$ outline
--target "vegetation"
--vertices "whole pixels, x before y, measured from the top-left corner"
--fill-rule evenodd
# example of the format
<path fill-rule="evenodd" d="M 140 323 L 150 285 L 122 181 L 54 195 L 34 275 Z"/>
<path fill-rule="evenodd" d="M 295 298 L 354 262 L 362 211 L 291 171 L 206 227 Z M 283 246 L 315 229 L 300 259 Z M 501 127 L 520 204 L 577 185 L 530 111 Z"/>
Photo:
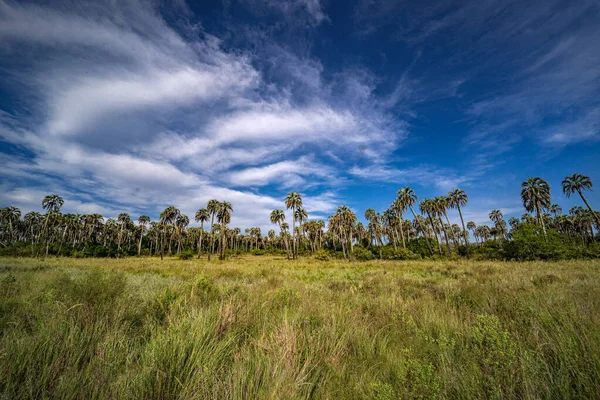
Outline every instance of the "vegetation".
<path fill-rule="evenodd" d="M 287 262 L 285 250 L 279 258 L 246 256 L 228 261 L 197 260 L 190 251 L 188 262 L 177 257 L 112 259 L 34 258 L 0 258 L 0 398 L 115 398 L 130 399 L 233 398 L 315 398 L 350 399 L 443 398 L 600 398 L 600 260 L 532 263 L 452 261 L 369 261 L 361 263 L 303 258 L 293 263 Z M 542 234 L 539 245 L 546 245 Z"/>
<path fill-rule="evenodd" d="M 371 208 L 365 210 L 366 227 L 359 221 L 355 212 L 343 204 L 327 220 L 310 220 L 307 210 L 302 207 L 302 195 L 294 191 L 288 194 L 283 203 L 293 216 L 291 231 L 283 209 L 272 210 L 269 221 L 278 227 L 278 233 L 271 229 L 265 236 L 258 227 L 247 228 L 243 234 L 240 228 L 229 228 L 234 210 L 232 204 L 226 201 L 210 200 L 205 208 L 200 208 L 193 217 L 200 227 L 189 227 L 190 219 L 174 206 L 167 207 L 156 222 L 144 215 L 140 216 L 136 225 L 126 212 L 105 220 L 100 214 L 77 215 L 60 213 L 64 202 L 59 195 L 49 195 L 43 199 L 42 206 L 46 213 L 29 212 L 21 218 L 21 210 L 12 206 L 0 209 L 0 255 L 37 256 L 114 257 L 152 255 L 159 256 L 195 253 L 198 257 L 216 255 L 222 260 L 229 254 L 287 254 L 288 260 L 326 251 L 328 257 L 363 260 L 377 259 L 409 259 L 415 256 L 426 258 L 437 256 L 450 258 L 460 256 L 503 260 L 589 258 L 600 256 L 596 238 L 600 225 L 600 214 L 594 211 L 582 192 L 593 187 L 590 177 L 575 173 L 561 183 L 566 197 L 578 192 L 586 207 L 574 206 L 566 216 L 559 206 L 551 202 L 550 184 L 539 177 L 529 178 L 521 185 L 521 196 L 526 213 L 519 219 L 512 217 L 507 223 L 500 209 L 492 210 L 489 215 L 492 225 L 477 225 L 472 221 L 464 221 L 462 210 L 468 203 L 468 196 L 463 190 L 455 189 L 444 196 L 420 200 L 410 187 L 401 188 L 389 208 L 380 213 Z M 447 212 L 451 207 L 458 210 L 461 225 L 451 222 Z M 545 246 L 529 246 L 538 242 L 538 237 L 544 238 Z M 204 231 L 204 224 L 210 221 L 209 231 Z M 404 219 L 409 210 L 413 219 Z M 475 243 L 469 243 L 472 232 Z M 414 212 L 417 205 L 421 215 Z"/>

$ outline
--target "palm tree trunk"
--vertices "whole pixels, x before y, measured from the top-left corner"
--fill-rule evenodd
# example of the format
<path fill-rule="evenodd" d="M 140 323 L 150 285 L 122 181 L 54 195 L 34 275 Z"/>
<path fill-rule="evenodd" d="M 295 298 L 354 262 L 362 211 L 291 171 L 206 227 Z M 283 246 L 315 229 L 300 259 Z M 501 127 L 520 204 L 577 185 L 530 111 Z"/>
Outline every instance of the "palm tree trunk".
<path fill-rule="evenodd" d="M 463 234 L 465 242 L 465 244 L 467 248 L 469 247 L 469 243 L 468 236 L 463 217 L 459 204 L 457 207 L 461 221 L 461 222 L 463 229 Z"/>
<path fill-rule="evenodd" d="M 211 253 L 215 252 L 214 251 L 214 236 L 213 232 L 214 226 L 214 213 L 211 213 L 211 225 L 210 230 L 211 240 L 211 244 L 210 248 L 208 252 L 208 261 L 212 260 L 211 259 Z"/>
<path fill-rule="evenodd" d="M 160 252 L 161 260 L 163 260 L 164 256 L 164 250 L 166 237 L 166 233 L 164 229 L 163 228 L 163 232 L 161 240 L 161 248 Z"/>
<path fill-rule="evenodd" d="M 33 225 L 31 225 L 31 254 L 33 258 L 34 256 L 34 238 Z"/>
<path fill-rule="evenodd" d="M 600 229 L 600 216 L 595 212 L 585 198 L 582 193 L 578 188 L 578 192 L 580 196 L 588 208 L 594 218 L 599 229 Z"/>
<path fill-rule="evenodd" d="M 65 237 L 68 229 L 68 226 L 65 226 L 65 231 L 64 229 L 60 244 L 59 248 L 58 253 L 57 255 L 60 256 L 62 247 L 64 240 Z"/>
<path fill-rule="evenodd" d="M 452 239 L 454 244 L 457 245 L 456 240 L 454 233 L 452 229 L 452 225 L 449 220 L 449 218 L 445 209 L 444 212 L 443 212 L 447 222 L 450 230 L 451 236 Z"/>
<path fill-rule="evenodd" d="M 292 247 L 293 259 L 296 259 L 297 255 L 296 243 L 295 220 L 296 222 L 295 213 L 295 207 L 292 207 L 292 221 L 293 225 L 292 230 Z"/>
<path fill-rule="evenodd" d="M 403 224 L 403 219 L 401 218 L 400 217 L 399 222 L 400 230 L 403 247 L 405 249 L 406 249 L 405 236 L 404 237 Z"/>
<path fill-rule="evenodd" d="M 544 223 L 542 214 L 541 213 L 541 207 L 539 203 L 537 205 L 536 203 L 537 215 L 543 230 L 544 238 L 547 245 L 548 243 L 548 239 L 546 231 L 545 223 Z"/>
<path fill-rule="evenodd" d="M 198 247 L 198 259 L 202 258 L 201 257 L 201 253 L 203 237 L 204 230 L 203 229 L 203 222 L 201 225 L 201 230 L 199 238 Z"/>
<path fill-rule="evenodd" d="M 224 260 L 225 256 L 225 252 L 224 252 L 226 244 L 225 237 L 225 226 L 223 222 L 221 225 L 221 237 L 220 260 Z"/>
<path fill-rule="evenodd" d="M 441 216 L 439 216 L 439 220 L 444 234 L 444 238 L 446 243 L 448 254 L 449 257 L 451 255 L 451 251 L 448 238 L 448 234 L 442 221 Z"/>
<path fill-rule="evenodd" d="M 432 228 L 433 232 L 438 248 L 439 255 L 442 255 L 442 252 L 440 242 L 434 225 L 433 220 L 430 214 L 428 213 L 427 213 L 430 224 Z"/>
<path fill-rule="evenodd" d="M 141 249 L 143 234 L 143 229 L 141 229 L 140 235 L 140 239 L 138 245 L 138 257 L 142 256 L 141 255 Z"/>

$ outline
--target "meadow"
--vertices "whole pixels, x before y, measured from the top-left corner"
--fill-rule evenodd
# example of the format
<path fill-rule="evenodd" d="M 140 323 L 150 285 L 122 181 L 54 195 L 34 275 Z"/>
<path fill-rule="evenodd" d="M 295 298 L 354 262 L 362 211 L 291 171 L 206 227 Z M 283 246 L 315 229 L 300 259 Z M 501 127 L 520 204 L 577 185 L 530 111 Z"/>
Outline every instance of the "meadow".
<path fill-rule="evenodd" d="M 454 260 L 349 262 L 306 258 L 294 261 L 268 256 L 246 256 L 220 261 L 145 258 L 103 259 L 48 258 L 44 259 L 0 258 L 0 399 L 34 398 L 63 399 L 119 398 L 124 399 L 270 399 L 525 398 L 600 398 L 600 260 L 548 262 L 509 262 Z"/>

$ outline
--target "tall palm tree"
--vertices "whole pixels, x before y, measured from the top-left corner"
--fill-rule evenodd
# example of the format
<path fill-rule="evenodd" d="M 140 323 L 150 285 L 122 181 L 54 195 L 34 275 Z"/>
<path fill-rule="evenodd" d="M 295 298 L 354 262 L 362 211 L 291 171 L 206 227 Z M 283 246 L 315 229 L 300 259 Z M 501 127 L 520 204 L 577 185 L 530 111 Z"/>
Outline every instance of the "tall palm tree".
<path fill-rule="evenodd" d="M 20 221 L 21 214 L 21 210 L 14 206 L 10 206 L 0 210 L 0 219 L 3 222 L 8 224 L 9 228 L 9 245 L 12 245 L 13 249 L 13 254 L 16 255 L 16 243 L 14 231 L 15 224 Z"/>
<path fill-rule="evenodd" d="M 304 208 L 300 207 L 296 209 L 294 216 L 296 220 L 297 220 L 299 225 L 298 228 L 299 234 L 298 243 L 298 247 L 297 251 L 299 251 L 300 245 L 301 245 L 303 241 L 302 230 L 303 223 L 308 219 L 308 215 L 307 212 Z"/>
<path fill-rule="evenodd" d="M 421 213 L 426 214 L 431 226 L 433 234 L 437 244 L 439 254 L 442 255 L 441 247 L 434 222 L 432 216 L 435 212 L 435 205 L 433 199 L 424 199 L 420 202 L 419 207 Z"/>
<path fill-rule="evenodd" d="M 195 214 L 195 221 L 201 223 L 201 227 L 199 236 L 199 240 L 197 245 L 198 249 L 198 259 L 200 259 L 201 255 L 202 244 L 204 232 L 204 223 L 207 222 L 210 216 L 208 209 L 204 208 L 200 208 L 202 209 L 197 210 Z"/>
<path fill-rule="evenodd" d="M 448 238 L 448 233 L 441 216 L 445 215 L 449 227 L 451 227 L 450 221 L 449 221 L 446 210 L 449 208 L 448 199 L 443 196 L 439 196 L 432 199 L 432 205 L 434 213 L 438 216 L 439 222 L 443 232 L 447 248 L 448 253 L 449 257 L 451 255 L 451 251 Z M 450 228 L 450 232 L 453 233 L 451 229 Z"/>
<path fill-rule="evenodd" d="M 178 255 L 181 251 L 182 247 L 182 239 L 183 233 L 184 233 L 187 226 L 189 225 L 190 221 L 188 216 L 181 213 L 177 215 L 176 222 L 175 226 L 176 225 L 177 236 L 178 242 L 177 253 Z"/>
<path fill-rule="evenodd" d="M 278 224 L 280 229 L 280 235 L 283 239 L 286 248 L 288 260 L 290 259 L 290 251 L 288 242 L 287 238 L 284 234 L 285 230 L 283 226 L 285 222 L 285 214 L 283 210 L 277 209 L 271 212 L 270 216 L 270 220 L 272 224 Z"/>
<path fill-rule="evenodd" d="M 463 190 L 459 189 L 454 189 L 448 193 L 448 196 L 450 207 L 455 208 L 458 210 L 462 225 L 463 229 L 465 245 L 468 247 L 469 245 L 468 234 L 467 228 L 465 228 L 465 224 L 461 209 L 461 207 L 465 207 L 468 202 L 468 196 Z"/>
<path fill-rule="evenodd" d="M 403 213 L 404 213 L 406 209 L 404 204 L 397 198 L 396 198 L 392 204 L 392 208 L 394 209 L 396 213 L 396 217 L 398 218 L 398 224 L 400 229 L 402 244 L 403 244 L 403 248 L 406 249 L 406 244 L 404 230 L 403 224 L 404 226 Z"/>
<path fill-rule="evenodd" d="M 226 225 L 231 222 L 231 215 L 233 212 L 233 208 L 231 203 L 225 201 L 220 203 L 219 211 L 218 209 L 217 214 L 217 221 L 221 223 L 220 232 L 221 239 L 220 254 L 220 260 L 225 260 L 225 252 L 226 242 L 225 237 L 226 229 Z"/>
<path fill-rule="evenodd" d="M 120 225 L 120 227 L 118 239 L 118 250 L 122 249 L 121 248 L 121 245 L 123 241 L 123 232 L 127 225 L 130 220 L 130 216 L 126 213 L 120 213 L 117 218 L 117 221 Z"/>
<path fill-rule="evenodd" d="M 166 238 L 166 232 L 170 224 L 173 227 L 176 223 L 176 219 L 180 212 L 175 206 L 168 206 L 160 215 L 160 222 L 162 226 L 161 229 L 162 233 L 161 250 L 161 261 L 164 256 L 164 250 Z M 170 248 L 171 239 L 169 241 L 169 252 Z"/>
<path fill-rule="evenodd" d="M 60 212 L 60 208 L 64 205 L 64 199 L 56 194 L 52 194 L 44 197 L 42 201 L 42 207 L 47 211 L 45 221 L 42 229 L 42 233 L 44 236 L 46 247 L 46 257 L 48 254 L 49 239 L 48 224 L 50 219 L 52 215 Z M 38 256 L 39 254 L 39 248 L 38 250 Z"/>
<path fill-rule="evenodd" d="M 220 203 L 218 200 L 212 199 L 213 200 L 209 200 L 207 205 L 207 209 L 210 215 L 211 221 L 210 227 L 211 241 L 211 247 L 208 253 L 208 260 L 210 261 L 211 257 L 211 253 L 215 252 L 214 251 L 214 236 L 213 232 L 214 228 L 214 220 L 216 215 L 220 208 Z"/>
<path fill-rule="evenodd" d="M 302 197 L 300 193 L 295 192 L 291 192 L 286 195 L 285 202 L 286 209 L 292 209 L 292 233 L 293 237 L 292 242 L 292 247 L 293 259 L 297 259 L 297 242 L 296 238 L 297 234 L 296 232 L 295 225 L 296 217 L 295 219 L 296 210 L 302 206 Z"/>
<path fill-rule="evenodd" d="M 417 202 L 418 198 L 414 191 L 409 187 L 404 187 L 398 191 L 397 196 L 399 201 L 403 207 L 409 207 L 420 229 L 424 236 L 430 255 L 433 255 L 433 251 L 429 242 L 427 234 L 416 214 L 412 206 Z"/>
<path fill-rule="evenodd" d="M 594 211 L 583 194 L 581 190 L 592 190 L 593 184 L 589 177 L 578 173 L 568 176 L 562 181 L 562 186 L 563 192 L 568 199 L 572 193 L 577 192 L 588 208 L 590 212 L 594 218 L 596 222 L 598 229 L 600 229 L 600 215 Z"/>
<path fill-rule="evenodd" d="M 542 229 L 546 243 L 548 243 L 547 235 L 544 220 L 542 216 L 543 210 L 549 208 L 551 204 L 550 187 L 548 182 L 538 177 L 531 177 L 522 183 L 521 188 L 521 196 L 523 204 L 526 210 L 530 212 L 536 211 L 537 217 Z"/>
<path fill-rule="evenodd" d="M 151 221 L 150 217 L 145 215 L 141 215 L 138 219 L 138 225 L 140 228 L 140 236 L 138 244 L 138 257 L 140 257 L 141 253 L 142 239 L 147 226 L 150 222 Z"/>
<path fill-rule="evenodd" d="M 24 217 L 24 222 L 29 233 L 31 237 L 31 254 L 32 258 L 35 254 L 34 249 L 34 244 L 36 236 L 35 232 L 37 229 L 38 233 L 37 236 L 41 235 L 40 234 L 40 225 L 42 218 L 41 214 L 37 212 L 28 212 Z"/>

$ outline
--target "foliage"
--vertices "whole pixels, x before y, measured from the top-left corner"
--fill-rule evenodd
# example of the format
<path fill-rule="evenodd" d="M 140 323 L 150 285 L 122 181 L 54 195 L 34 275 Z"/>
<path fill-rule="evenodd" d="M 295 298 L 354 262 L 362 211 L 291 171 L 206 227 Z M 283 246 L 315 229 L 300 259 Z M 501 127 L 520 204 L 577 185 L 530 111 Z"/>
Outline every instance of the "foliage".
<path fill-rule="evenodd" d="M 183 251 L 185 252 L 181 252 L 178 257 L 181 260 L 189 260 L 193 258 L 194 258 L 194 253 L 190 251 Z"/>
<path fill-rule="evenodd" d="M 353 247 L 353 249 L 352 254 L 353 258 L 359 261 L 367 261 L 372 260 L 376 258 L 374 254 L 369 250 L 359 245 L 357 245 Z"/>
<path fill-rule="evenodd" d="M 381 259 L 388 260 L 414 260 L 422 258 L 413 252 L 409 249 L 400 248 L 396 249 L 389 245 L 381 247 Z"/>
<path fill-rule="evenodd" d="M 314 257 L 316 260 L 325 261 L 329 261 L 329 255 L 327 251 L 323 250 L 320 250 L 315 253 Z"/>

